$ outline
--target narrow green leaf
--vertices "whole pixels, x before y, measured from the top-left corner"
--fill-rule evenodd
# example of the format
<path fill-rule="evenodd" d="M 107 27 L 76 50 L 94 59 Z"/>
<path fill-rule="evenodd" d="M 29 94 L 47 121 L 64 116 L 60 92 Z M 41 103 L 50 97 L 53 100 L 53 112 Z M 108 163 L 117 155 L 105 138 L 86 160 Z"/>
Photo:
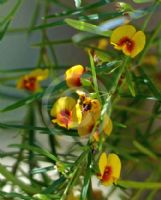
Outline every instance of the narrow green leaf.
<path fill-rule="evenodd" d="M 132 75 L 128 68 L 126 68 L 126 81 L 129 89 L 133 97 L 137 96 L 136 95 L 134 84 L 132 77 Z"/>
<path fill-rule="evenodd" d="M 95 66 L 95 64 L 92 56 L 89 52 L 89 57 L 91 70 L 93 81 L 94 89 L 97 95 L 97 99 L 99 99 L 101 101 L 100 97 L 98 84 L 97 80 L 97 76 Z"/>
<path fill-rule="evenodd" d="M 143 3 L 154 2 L 154 0 L 132 0 L 136 3 Z"/>
<path fill-rule="evenodd" d="M 6 23 L 14 18 L 14 16 L 18 9 L 21 4 L 22 0 L 17 0 L 17 3 L 16 1 L 15 5 L 11 10 L 8 15 L 6 15 L 4 19 L 0 22 L 0 25 L 4 25 L 2 24 Z"/>
<path fill-rule="evenodd" d="M 129 188 L 138 189 L 161 189 L 161 182 L 145 182 L 133 181 L 123 180 L 119 180 L 118 182 L 118 186 L 125 187 L 123 188 L 127 188 L 131 189 Z"/>
<path fill-rule="evenodd" d="M 70 26 L 78 30 L 88 32 L 93 34 L 97 34 L 103 36 L 109 37 L 111 35 L 111 31 L 101 31 L 99 27 L 95 25 L 82 21 L 71 19 L 65 19 L 65 22 Z"/>
<path fill-rule="evenodd" d="M 17 193 L 13 192 L 9 192 L 8 194 L 8 192 L 0 191 L 0 197 L 2 197 L 6 199 L 14 198 L 15 199 L 16 197 L 16 200 L 23 200 L 21 199 L 26 200 L 33 200 L 32 197 L 27 196 Z"/>
<path fill-rule="evenodd" d="M 80 200 L 86 200 L 87 198 L 87 196 L 89 189 L 91 178 L 91 169 L 90 167 L 92 159 L 91 156 L 91 152 L 89 152 L 88 155 L 88 160 L 86 168 L 86 172 L 84 176 L 84 180 L 82 189 L 81 193 Z"/>
<path fill-rule="evenodd" d="M 30 150 L 34 152 L 36 152 L 47 157 L 56 162 L 58 162 L 59 161 L 60 163 L 59 159 L 57 158 L 52 154 L 46 150 L 42 149 L 38 147 L 27 145 L 15 144 L 9 145 L 11 147 L 18 147 L 24 149 Z"/>
<path fill-rule="evenodd" d="M 1 110 L 0 111 L 1 112 L 5 112 L 13 110 L 25 105 L 31 104 L 32 102 L 41 98 L 43 94 L 42 91 L 41 93 L 37 93 L 30 96 L 19 101 L 17 101 L 17 102 L 10 105 L 6 107 Z"/>
<path fill-rule="evenodd" d="M 50 194 L 54 192 L 52 191 L 56 191 L 59 187 L 60 186 L 65 182 L 66 178 L 63 176 L 60 177 L 60 178 L 54 181 L 53 182 L 50 186 L 45 189 L 43 193 L 46 194 Z"/>
<path fill-rule="evenodd" d="M 134 146 L 141 152 L 146 155 L 150 157 L 150 158 L 157 159 L 157 157 L 154 152 L 153 152 L 146 147 L 139 143 L 138 141 L 134 140 L 133 143 Z"/>
<path fill-rule="evenodd" d="M 40 133 L 44 134 L 53 135 L 64 135 L 76 137 L 80 137 L 79 136 L 76 130 L 69 130 L 69 131 L 65 129 L 61 128 L 58 129 L 53 127 L 52 129 L 48 129 L 47 127 L 40 127 L 27 125 L 11 124 L 0 123 L 0 128 L 7 129 L 5 128 L 12 129 L 19 129 L 30 130 L 41 131 Z"/>
<path fill-rule="evenodd" d="M 104 73 L 110 73 L 111 71 L 111 73 L 117 68 L 120 66 L 121 66 L 122 62 L 121 60 L 114 60 L 116 61 L 112 61 L 102 65 L 96 68 L 96 72 L 97 74 Z"/>
<path fill-rule="evenodd" d="M 54 169 L 53 166 L 54 165 L 46 167 L 40 168 L 35 168 L 32 170 L 32 174 L 45 173 L 46 172 Z"/>
<path fill-rule="evenodd" d="M 143 68 L 140 67 L 138 68 L 143 78 L 144 82 L 144 83 L 149 89 L 152 93 L 157 99 L 161 99 L 161 93 L 160 92 L 153 83 L 149 77 L 144 71 Z"/>
<path fill-rule="evenodd" d="M 0 40 L 2 40 L 10 24 L 11 20 L 9 20 L 4 26 L 2 30 L 0 32 Z"/>
<path fill-rule="evenodd" d="M 86 6 L 81 7 L 76 10 L 77 9 L 69 9 L 64 11 L 60 13 L 55 13 L 46 17 L 47 18 L 53 18 L 67 16 L 75 15 L 79 15 L 87 10 L 90 10 L 91 12 L 91 9 L 98 9 L 100 7 L 105 5 L 106 4 L 108 3 L 105 1 L 99 1 L 94 3 L 93 3 L 85 5 Z"/>
<path fill-rule="evenodd" d="M 39 127 L 26 125 L 12 124 L 10 124 L 0 123 L 0 128 L 4 128 L 2 129 L 9 128 L 22 129 L 33 130 L 38 131 L 49 132 L 49 129 L 45 127 Z"/>
<path fill-rule="evenodd" d="M 82 189 L 81 194 L 80 200 L 84 200 L 87 199 L 87 195 L 90 183 L 91 174 L 91 170 L 89 169 L 88 169 L 86 174 L 84 178 L 84 181 Z"/>
<path fill-rule="evenodd" d="M 57 21 L 51 23 L 48 23 L 41 25 L 33 27 L 31 30 L 38 30 L 43 29 L 50 28 L 58 26 L 65 25 L 65 22 L 61 20 Z"/>

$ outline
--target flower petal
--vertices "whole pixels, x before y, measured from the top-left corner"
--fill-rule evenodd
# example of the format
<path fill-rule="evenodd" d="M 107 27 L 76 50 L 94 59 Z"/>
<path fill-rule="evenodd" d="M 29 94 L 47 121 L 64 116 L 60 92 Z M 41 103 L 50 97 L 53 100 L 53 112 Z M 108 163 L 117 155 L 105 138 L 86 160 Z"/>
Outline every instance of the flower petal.
<path fill-rule="evenodd" d="M 48 69 L 35 69 L 37 70 L 33 70 L 30 74 L 30 76 L 36 77 L 38 81 L 41 81 L 47 79 L 49 73 Z"/>
<path fill-rule="evenodd" d="M 99 162 L 99 169 L 102 177 L 102 175 L 103 175 L 108 162 L 106 153 L 104 152 L 103 152 L 100 157 Z"/>
<path fill-rule="evenodd" d="M 120 40 L 125 37 L 132 38 L 136 32 L 136 30 L 134 26 L 130 25 L 123 25 L 117 28 L 113 31 L 110 39 L 110 43 L 113 44 L 116 49 L 121 50 L 122 48 L 122 47 L 118 45 Z"/>
<path fill-rule="evenodd" d="M 80 124 L 82 120 L 82 112 L 79 104 L 77 103 L 72 110 L 72 122 L 69 128 L 74 128 L 78 127 L 79 123 Z"/>
<path fill-rule="evenodd" d="M 111 119 L 109 118 L 107 114 L 105 114 L 103 124 L 103 129 L 106 135 L 107 134 L 109 136 L 111 134 L 113 126 Z"/>
<path fill-rule="evenodd" d="M 78 134 L 81 136 L 86 136 L 91 133 L 92 130 L 95 124 L 95 121 L 93 117 L 90 112 L 88 112 L 84 114 L 82 118 L 82 120 L 78 127 Z"/>
<path fill-rule="evenodd" d="M 70 68 L 66 71 L 65 76 L 66 82 L 69 87 L 77 87 L 81 86 L 81 83 L 80 78 L 82 74 L 83 74 L 85 70 L 83 66 L 81 65 L 76 65 Z"/>
<path fill-rule="evenodd" d="M 146 38 L 144 32 L 143 31 L 140 31 L 136 32 L 137 33 L 133 36 L 132 40 L 133 40 L 135 45 L 133 51 L 131 53 L 131 57 L 134 57 L 142 51 L 145 45 Z"/>
<path fill-rule="evenodd" d="M 54 104 L 52 108 L 50 114 L 51 112 L 51 116 L 56 117 L 57 114 L 63 110 L 67 110 L 72 111 L 73 108 L 76 104 L 75 98 L 74 100 L 72 97 L 62 97 L 58 99 Z"/>
<path fill-rule="evenodd" d="M 121 162 L 119 158 L 116 154 L 112 153 L 108 155 L 107 160 L 107 165 L 112 167 L 112 176 L 114 179 L 114 181 L 118 179 L 119 179 L 120 175 L 121 167 Z"/>

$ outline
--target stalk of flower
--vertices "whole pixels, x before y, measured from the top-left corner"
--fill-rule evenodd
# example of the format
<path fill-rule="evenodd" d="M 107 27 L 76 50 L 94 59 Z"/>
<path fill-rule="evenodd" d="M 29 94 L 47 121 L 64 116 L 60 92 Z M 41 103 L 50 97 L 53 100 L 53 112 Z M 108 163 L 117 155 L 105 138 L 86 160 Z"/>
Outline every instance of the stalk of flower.
<path fill-rule="evenodd" d="M 71 97 L 65 96 L 67 97 L 62 97 L 57 100 L 53 105 L 50 113 L 52 117 L 53 117 L 52 122 L 57 124 L 62 127 L 69 129 L 74 128 L 76 128 L 81 121 L 82 119 L 82 115 L 81 110 L 75 99 Z"/>
<path fill-rule="evenodd" d="M 108 154 L 108 156 L 104 151 L 99 158 L 99 164 L 98 162 L 100 172 L 97 176 L 100 180 L 103 185 L 108 186 L 114 183 L 115 185 L 120 177 L 121 167 L 121 162 L 118 156 L 119 155 L 117 155 L 113 153 Z"/>
<path fill-rule="evenodd" d="M 136 31 L 135 27 L 131 25 L 124 25 L 120 26 L 113 31 L 110 40 L 111 44 L 113 44 L 115 49 L 120 50 L 122 50 L 124 54 L 133 58 L 134 57 L 140 53 L 143 49 L 145 45 L 145 41 L 146 41 L 145 35 L 143 31 Z"/>
<path fill-rule="evenodd" d="M 17 87 L 18 89 L 22 89 L 32 92 L 36 92 L 41 89 L 40 82 L 48 78 L 48 73 L 49 73 L 48 69 L 37 69 L 35 70 L 34 70 L 30 73 L 25 75 L 19 79 L 17 83 Z"/>
<path fill-rule="evenodd" d="M 69 87 L 80 87 L 82 85 L 81 82 L 81 77 L 85 72 L 86 70 L 84 69 L 86 68 L 81 65 L 76 65 L 72 67 L 67 70 L 66 69 L 65 75 L 65 79 L 68 86 Z"/>

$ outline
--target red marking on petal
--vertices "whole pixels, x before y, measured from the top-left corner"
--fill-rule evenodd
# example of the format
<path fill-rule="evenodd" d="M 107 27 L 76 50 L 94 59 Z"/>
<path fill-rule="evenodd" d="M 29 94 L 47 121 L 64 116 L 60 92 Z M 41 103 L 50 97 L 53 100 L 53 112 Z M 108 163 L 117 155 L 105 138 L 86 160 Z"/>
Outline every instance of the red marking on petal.
<path fill-rule="evenodd" d="M 107 166 L 104 171 L 104 173 L 101 180 L 104 182 L 109 181 L 111 177 L 112 173 L 112 167 L 111 166 Z"/>
<path fill-rule="evenodd" d="M 25 78 L 23 81 L 23 88 L 27 90 L 32 91 L 32 92 L 36 90 L 36 81 L 37 81 L 35 77 L 27 77 L 29 78 Z"/>
<path fill-rule="evenodd" d="M 81 79 L 80 81 L 81 73 L 80 76 L 79 76 L 75 78 L 74 77 L 72 81 L 74 86 L 80 87 L 82 84 L 81 83 Z"/>
<path fill-rule="evenodd" d="M 132 50 L 133 50 L 135 45 L 134 41 L 127 37 L 123 37 L 123 39 L 122 37 L 118 43 L 118 45 L 122 47 L 123 46 L 125 45 L 127 50 L 130 52 L 132 52 Z"/>
<path fill-rule="evenodd" d="M 62 110 L 59 114 L 59 118 L 61 122 L 61 123 L 65 124 L 66 128 L 68 128 L 69 124 L 70 122 L 71 124 L 72 116 L 72 112 L 66 109 L 64 110 Z"/>

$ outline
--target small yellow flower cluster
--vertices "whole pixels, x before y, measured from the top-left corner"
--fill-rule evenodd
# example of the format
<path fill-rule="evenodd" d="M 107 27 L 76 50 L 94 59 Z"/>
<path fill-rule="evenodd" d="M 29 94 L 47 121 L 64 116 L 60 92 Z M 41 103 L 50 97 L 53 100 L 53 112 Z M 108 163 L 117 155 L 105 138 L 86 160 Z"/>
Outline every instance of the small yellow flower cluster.
<path fill-rule="evenodd" d="M 104 137 L 111 135 L 112 129 L 112 122 L 107 114 L 104 115 L 104 119 L 101 125 L 101 131 L 99 128 L 99 121 L 101 113 L 101 104 L 98 99 L 94 99 L 90 97 L 84 92 L 77 90 L 76 92 L 79 97 L 77 100 L 69 96 L 61 97 L 54 103 L 51 110 L 52 122 L 57 124 L 62 127 L 69 129 L 73 129 L 74 128 L 78 130 L 78 134 L 82 137 L 82 136 L 86 136 L 92 134 L 95 142 L 99 142 L 99 137 L 100 131 L 104 133 Z M 115 183 L 120 176 L 121 164 L 119 157 L 115 154 L 109 154 L 108 156 L 103 152 L 99 160 L 99 167 L 100 173 L 98 176 L 103 185 L 109 185 Z M 69 87 L 76 87 L 81 86 L 81 77 L 86 71 L 84 67 L 80 65 L 77 65 L 70 68 L 66 71 L 65 76 L 66 82 Z M 73 195 L 70 199 L 75 199 Z"/>
<path fill-rule="evenodd" d="M 30 92 L 36 92 L 40 90 L 41 90 L 40 83 L 42 81 L 48 78 L 48 69 L 36 69 L 34 70 L 30 73 L 26 75 L 25 75 L 18 80 L 17 84 L 17 88 L 19 89 L 23 89 Z"/>
<path fill-rule="evenodd" d="M 76 94 L 77 93 L 79 97 L 77 101 L 73 98 L 67 96 L 59 98 L 54 104 L 51 110 L 52 122 L 57 124 L 62 127 L 69 129 L 75 128 L 77 129 L 80 136 L 86 136 L 92 133 L 93 129 L 95 130 L 94 134 L 94 138 L 97 142 L 99 139 L 99 128 L 97 124 L 100 117 L 101 111 L 101 105 L 98 99 L 92 99 L 91 97 L 87 96 L 87 94 L 81 91 L 77 90 Z M 80 65 L 77 65 L 70 68 L 66 71 L 65 76 L 66 82 L 69 87 L 77 87 L 81 86 L 81 77 L 85 72 L 86 71 L 84 67 Z M 112 130 L 112 122 L 108 115 L 106 114 L 103 121 L 102 130 L 105 134 L 110 135 L 110 134 Z"/>

